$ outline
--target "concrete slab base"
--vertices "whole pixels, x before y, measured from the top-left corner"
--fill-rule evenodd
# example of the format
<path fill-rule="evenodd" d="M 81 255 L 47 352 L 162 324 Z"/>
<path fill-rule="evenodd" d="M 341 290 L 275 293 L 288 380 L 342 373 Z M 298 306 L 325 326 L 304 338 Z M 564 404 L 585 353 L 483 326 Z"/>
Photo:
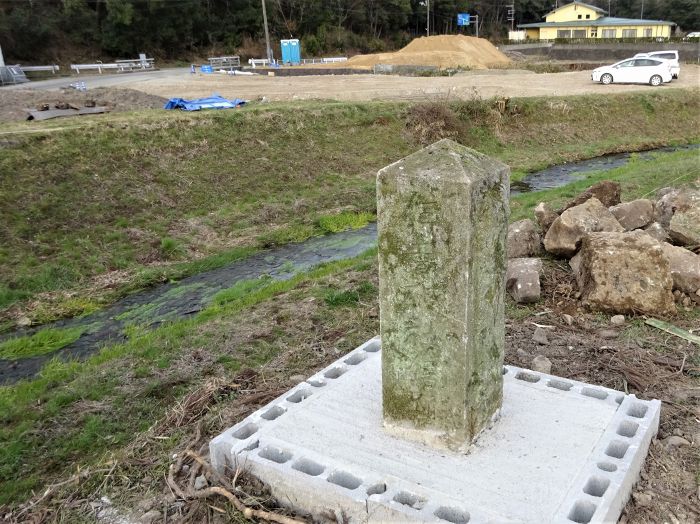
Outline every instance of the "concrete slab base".
<path fill-rule="evenodd" d="M 644 401 L 617 391 L 509 366 L 504 367 L 504 401 L 500 417 L 484 432 L 466 454 L 458 454 L 391 436 L 382 427 L 381 378 L 381 342 L 374 338 L 213 439 L 210 445 L 213 466 L 222 473 L 243 467 L 268 485 L 278 501 L 323 521 L 335 518 L 337 522 L 567 523 L 616 522 L 630 494 L 659 423 L 660 401 Z"/>

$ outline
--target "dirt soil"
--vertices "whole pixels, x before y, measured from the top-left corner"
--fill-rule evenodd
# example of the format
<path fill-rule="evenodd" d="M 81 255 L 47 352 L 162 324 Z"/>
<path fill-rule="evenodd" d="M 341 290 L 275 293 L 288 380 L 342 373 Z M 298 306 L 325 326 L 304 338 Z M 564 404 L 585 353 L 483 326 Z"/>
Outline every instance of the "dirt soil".
<path fill-rule="evenodd" d="M 492 66 L 509 64 L 511 60 L 487 40 L 461 35 L 443 35 L 441 36 L 421 37 L 413 40 L 407 46 L 396 52 L 352 56 L 347 62 L 335 64 L 336 67 L 370 67 L 380 64 L 429 66 L 436 66 L 440 68 L 462 68 L 483 69 Z"/>
<path fill-rule="evenodd" d="M 132 111 L 142 109 L 162 108 L 166 100 L 158 95 L 148 94 L 137 90 L 121 88 L 97 88 L 82 92 L 72 89 L 62 89 L 58 91 L 39 90 L 27 88 L 28 89 L 0 90 L 0 122 L 26 120 L 27 114 L 26 108 L 35 109 L 44 104 L 50 104 L 52 108 L 57 102 L 63 102 L 81 106 L 88 101 L 94 101 L 97 106 L 108 106 L 115 112 Z"/>
<path fill-rule="evenodd" d="M 486 99 L 497 96 L 514 97 L 547 96 L 560 96 L 590 94 L 604 95 L 632 91 L 641 91 L 651 94 L 674 88 L 698 88 L 700 84 L 700 65 L 684 65 L 679 79 L 659 87 L 635 84 L 614 84 L 606 86 L 592 82 L 588 71 L 537 74 L 527 71 L 494 70 L 466 72 L 450 77 L 412 77 L 385 75 L 330 75 L 286 77 L 206 75 L 180 75 L 131 83 L 128 87 L 158 96 L 192 98 L 208 96 L 215 92 L 230 98 L 238 97 L 253 100 L 264 97 L 271 101 L 329 99 L 349 101 L 370 100 L 422 100 L 440 98 L 472 99 L 475 95 Z"/>

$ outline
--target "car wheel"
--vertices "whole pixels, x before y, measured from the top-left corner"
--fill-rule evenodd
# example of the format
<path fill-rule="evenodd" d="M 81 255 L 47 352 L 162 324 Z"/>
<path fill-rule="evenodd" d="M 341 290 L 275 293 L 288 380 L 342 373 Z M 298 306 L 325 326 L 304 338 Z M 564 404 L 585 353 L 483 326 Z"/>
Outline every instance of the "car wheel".
<path fill-rule="evenodd" d="M 661 76 L 659 75 L 653 75 L 651 78 L 649 83 L 653 86 L 657 86 L 661 85 L 662 81 L 663 81 Z"/>
<path fill-rule="evenodd" d="M 602 75 L 600 80 L 602 84 L 603 84 L 607 85 L 612 83 L 613 79 L 612 75 L 608 73 Z"/>

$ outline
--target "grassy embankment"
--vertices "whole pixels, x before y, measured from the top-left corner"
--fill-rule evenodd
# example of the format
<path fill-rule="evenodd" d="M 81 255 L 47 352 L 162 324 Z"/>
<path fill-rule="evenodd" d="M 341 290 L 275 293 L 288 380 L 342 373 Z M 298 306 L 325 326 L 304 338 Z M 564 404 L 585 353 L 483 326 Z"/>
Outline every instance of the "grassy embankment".
<path fill-rule="evenodd" d="M 511 164 L 515 177 L 544 166 L 619 151 L 698 141 L 700 93 L 696 91 L 668 90 L 624 95 L 512 100 L 516 108 L 501 115 L 490 101 L 478 100 L 410 106 L 404 103 L 302 103 L 251 107 L 235 112 L 183 114 L 156 111 L 127 115 L 108 115 L 77 123 L 45 122 L 46 132 L 34 132 L 35 124 L 10 124 L 0 150 L 0 194 L 5 204 L 0 213 L 0 331 L 11 328 L 18 319 L 40 324 L 58 317 L 85 314 L 126 293 L 145 286 L 226 264 L 261 247 L 302 240 L 308 236 L 364 224 L 375 212 L 374 175 L 378 169 L 437 138 L 450 137 Z"/>
<path fill-rule="evenodd" d="M 47 483 L 75 472 L 77 467 L 118 468 L 105 488 L 102 476 L 89 477 L 79 491 L 81 497 L 99 497 L 104 489 L 123 497 L 136 484 L 158 493 L 171 453 L 191 437 L 195 420 L 203 420 L 205 434 L 212 435 L 241 416 L 247 408 L 236 407 L 241 379 L 235 374 L 246 367 L 264 371 L 260 382 L 282 380 L 299 373 L 307 375 L 378 332 L 376 263 L 373 251 L 355 259 L 329 264 L 281 283 L 263 279 L 241 282 L 215 296 L 211 306 L 191 319 L 170 323 L 150 332 L 134 324 L 126 343 L 110 346 L 84 362 L 51 362 L 38 379 L 0 388 L 0 505 L 20 502 Z M 641 197 L 664 185 L 685 185 L 700 177 L 697 150 L 667 154 L 662 161 L 634 159 L 629 165 L 604 174 L 607 179 L 618 180 L 623 186 L 623 201 Z M 183 424 L 169 422 L 186 407 L 185 396 L 217 378 L 222 384 L 205 407 L 191 407 L 202 412 Z M 524 194 L 513 201 L 515 213 L 530 213 L 535 200 L 562 201 L 601 176 L 594 174 L 574 187 L 541 192 L 536 200 Z M 697 307 L 673 320 L 681 326 L 697 325 L 700 311 Z M 507 315 L 518 318 L 533 312 L 529 307 L 524 313 L 511 304 Z M 634 337 L 647 336 L 650 329 L 639 323 Z M 700 365 L 692 354 L 687 365 Z"/>

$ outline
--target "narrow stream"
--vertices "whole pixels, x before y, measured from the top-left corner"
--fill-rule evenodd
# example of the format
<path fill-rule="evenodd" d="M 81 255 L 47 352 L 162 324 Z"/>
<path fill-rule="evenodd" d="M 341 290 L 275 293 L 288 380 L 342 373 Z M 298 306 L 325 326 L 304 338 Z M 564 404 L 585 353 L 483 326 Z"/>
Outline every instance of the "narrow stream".
<path fill-rule="evenodd" d="M 290 244 L 256 254 L 225 267 L 193 275 L 178 282 L 157 286 L 124 298 L 107 308 L 85 317 L 61 320 L 52 324 L 15 332 L 11 336 L 30 334 L 47 327 L 58 328 L 80 327 L 85 330 L 78 340 L 50 354 L 13 360 L 0 360 L 0 384 L 8 384 L 37 374 L 46 362 L 55 357 L 65 360 L 72 358 L 84 359 L 101 347 L 126 340 L 124 329 L 132 324 L 154 328 L 164 322 L 186 318 L 199 312 L 209 304 L 216 293 L 244 280 L 256 279 L 266 275 L 279 280 L 291 278 L 295 273 L 306 271 L 322 263 L 351 258 L 376 245 L 376 224 L 371 224 L 361 229 L 313 238 L 299 244 Z M 522 182 L 512 184 L 511 194 L 542 190 L 562 186 L 581 178 L 588 172 L 609 170 L 625 165 L 629 160 L 631 153 L 622 153 L 553 167 L 526 176 Z M 699 148 L 700 144 L 673 148 L 665 148 L 638 154 L 643 158 L 650 158 L 654 154 Z"/>

